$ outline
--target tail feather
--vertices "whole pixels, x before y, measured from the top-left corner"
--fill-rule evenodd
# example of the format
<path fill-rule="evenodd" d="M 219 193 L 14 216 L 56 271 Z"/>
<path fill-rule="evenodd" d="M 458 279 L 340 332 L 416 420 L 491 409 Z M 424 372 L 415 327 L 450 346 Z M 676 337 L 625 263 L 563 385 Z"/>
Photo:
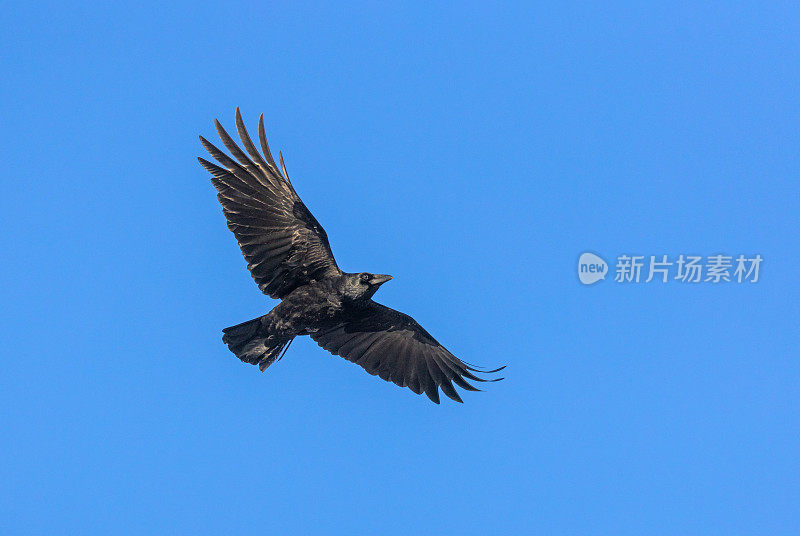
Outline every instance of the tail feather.
<path fill-rule="evenodd" d="M 258 365 L 263 372 L 267 367 L 280 358 L 292 339 L 278 336 L 269 333 L 262 321 L 263 316 L 249 321 L 223 329 L 223 341 L 234 354 L 241 360 L 246 363 Z"/>

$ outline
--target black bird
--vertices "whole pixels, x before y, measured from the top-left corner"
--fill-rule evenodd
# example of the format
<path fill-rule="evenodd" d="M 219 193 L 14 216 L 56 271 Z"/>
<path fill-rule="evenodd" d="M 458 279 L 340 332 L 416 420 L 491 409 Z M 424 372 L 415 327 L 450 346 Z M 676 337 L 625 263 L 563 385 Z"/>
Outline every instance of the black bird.
<path fill-rule="evenodd" d="M 392 279 L 390 275 L 344 272 L 337 266 L 325 231 L 298 196 L 287 174 L 283 158 L 279 152 L 280 171 L 274 160 L 267 143 L 262 115 L 259 120 L 259 139 L 263 155 L 256 148 L 246 131 L 238 107 L 235 116 L 238 133 L 247 155 L 215 119 L 216 129 L 223 143 L 238 162 L 200 136 L 203 146 L 222 167 L 199 157 L 199 163 L 210 173 L 229 228 L 235 235 L 253 278 L 263 293 L 282 301 L 266 315 L 223 330 L 223 341 L 238 358 L 263 370 L 282 357 L 296 335 L 309 335 L 323 348 L 361 366 L 369 373 L 419 394 L 423 392 L 435 403 L 439 403 L 439 387 L 451 399 L 462 402 L 452 383 L 472 392 L 478 390 L 466 381 L 498 381 L 480 378 L 475 373 L 494 373 L 505 367 L 484 371 L 458 359 L 440 344 L 410 316 L 375 302 L 371 298 L 382 284 Z"/>

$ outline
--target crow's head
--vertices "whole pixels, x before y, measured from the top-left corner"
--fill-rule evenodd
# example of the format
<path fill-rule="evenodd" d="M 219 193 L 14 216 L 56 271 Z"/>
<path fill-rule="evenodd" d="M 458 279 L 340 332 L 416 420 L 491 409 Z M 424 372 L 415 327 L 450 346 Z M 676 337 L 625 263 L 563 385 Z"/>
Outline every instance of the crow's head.
<path fill-rule="evenodd" d="M 392 279 L 392 276 L 383 274 L 374 274 L 366 272 L 360 273 L 352 273 L 345 274 L 343 281 L 343 294 L 347 297 L 354 300 L 361 299 L 367 299 L 373 296 L 380 286 L 384 283 Z"/>

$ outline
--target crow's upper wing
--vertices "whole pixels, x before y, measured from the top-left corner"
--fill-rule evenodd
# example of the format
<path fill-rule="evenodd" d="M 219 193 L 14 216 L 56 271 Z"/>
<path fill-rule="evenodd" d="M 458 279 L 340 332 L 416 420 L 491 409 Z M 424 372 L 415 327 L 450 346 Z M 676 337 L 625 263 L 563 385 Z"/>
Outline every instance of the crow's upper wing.
<path fill-rule="evenodd" d="M 245 128 L 238 107 L 236 113 L 236 126 L 243 145 L 249 155 L 242 151 L 216 119 L 216 128 L 221 140 L 238 162 L 231 158 L 201 136 L 200 140 L 206 149 L 223 167 L 218 166 L 202 158 L 198 159 L 205 169 L 210 172 L 229 228 L 235 234 L 252 276 L 263 293 L 275 298 L 282 298 L 296 288 L 314 279 L 341 273 L 334 259 L 326 233 L 298 196 L 288 178 L 282 157 L 279 153 L 283 175 L 279 170 L 270 152 L 265 135 L 263 116 L 259 119 L 259 137 L 264 156 L 256 149 Z"/>
<path fill-rule="evenodd" d="M 323 348 L 361 366 L 370 374 L 377 375 L 402 387 L 408 387 L 417 394 L 424 392 L 434 403 L 439 403 L 439 386 L 450 399 L 462 402 L 452 383 L 471 391 L 479 390 L 465 381 L 464 377 L 476 381 L 496 381 L 501 378 L 490 380 L 480 378 L 472 372 L 493 373 L 505 367 L 487 371 L 479 370 L 458 359 L 439 343 L 411 317 L 369 299 L 364 306 L 350 310 L 348 319 L 311 334 L 312 338 Z"/>

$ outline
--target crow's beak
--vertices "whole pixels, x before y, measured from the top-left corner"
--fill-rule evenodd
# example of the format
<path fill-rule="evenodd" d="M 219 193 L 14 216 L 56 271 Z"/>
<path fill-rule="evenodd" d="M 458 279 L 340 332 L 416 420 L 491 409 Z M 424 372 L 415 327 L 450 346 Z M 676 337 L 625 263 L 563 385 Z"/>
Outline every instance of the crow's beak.
<path fill-rule="evenodd" d="M 393 276 L 382 274 L 375 274 L 369 282 L 373 285 L 380 285 L 394 278 L 391 277 Z"/>

